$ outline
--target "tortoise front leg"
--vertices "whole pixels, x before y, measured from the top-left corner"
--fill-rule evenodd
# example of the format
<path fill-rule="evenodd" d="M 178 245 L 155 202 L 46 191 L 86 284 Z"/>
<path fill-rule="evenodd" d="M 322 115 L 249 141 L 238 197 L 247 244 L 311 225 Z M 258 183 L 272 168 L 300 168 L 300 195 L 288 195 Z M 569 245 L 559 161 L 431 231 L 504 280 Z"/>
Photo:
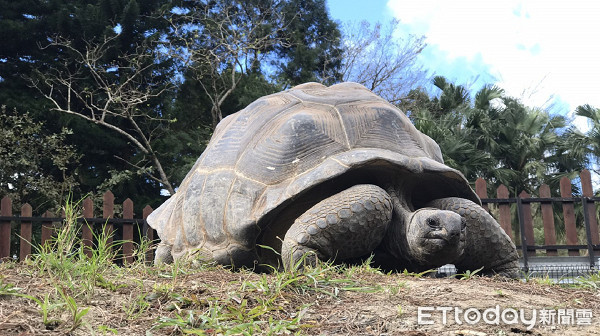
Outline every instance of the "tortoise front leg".
<path fill-rule="evenodd" d="M 392 216 L 392 203 L 389 195 L 381 188 L 375 185 L 356 185 L 321 201 L 308 210 L 298 218 L 286 233 L 282 246 L 281 255 L 284 266 L 287 270 L 299 263 L 306 265 L 315 265 L 317 260 L 341 260 L 363 256 L 374 250 L 382 240 Z"/>
<path fill-rule="evenodd" d="M 450 197 L 432 201 L 427 206 L 435 207 L 440 209 L 454 211 L 466 219 L 466 242 L 464 255 L 459 262 L 455 263 L 458 271 L 473 270 L 483 267 L 483 274 L 489 275 L 498 274 L 513 278 L 519 277 L 519 267 L 518 256 L 515 245 L 496 221 L 485 209 L 473 202 L 462 198 Z"/>
<path fill-rule="evenodd" d="M 170 264 L 173 263 L 172 249 L 172 245 L 161 243 L 159 243 L 156 249 L 155 254 L 154 265 L 158 265 L 162 263 L 166 264 Z"/>

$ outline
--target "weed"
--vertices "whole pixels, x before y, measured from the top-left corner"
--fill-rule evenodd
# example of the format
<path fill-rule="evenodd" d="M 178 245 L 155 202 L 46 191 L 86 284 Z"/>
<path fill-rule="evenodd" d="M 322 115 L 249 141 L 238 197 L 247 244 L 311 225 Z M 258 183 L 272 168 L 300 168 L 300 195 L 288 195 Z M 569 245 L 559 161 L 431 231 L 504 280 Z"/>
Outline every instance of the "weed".
<path fill-rule="evenodd" d="M 43 301 L 31 295 L 23 294 L 18 292 L 19 288 L 12 286 L 6 287 L 4 291 L 0 290 L 0 295 L 11 295 L 24 298 L 35 302 L 39 306 L 43 324 L 50 330 L 59 325 L 62 322 L 59 320 L 53 320 L 49 319 L 49 313 L 54 310 L 64 305 L 63 303 L 50 303 L 50 294 L 45 294 Z"/>
<path fill-rule="evenodd" d="M 537 277 L 533 278 L 533 281 L 538 284 L 543 285 L 547 285 L 551 286 L 556 285 L 556 284 L 555 280 L 554 280 L 547 275 L 543 276 L 545 277 Z"/>
<path fill-rule="evenodd" d="M 123 288 L 128 286 L 124 284 L 115 284 L 115 283 L 111 281 L 106 279 L 102 274 L 97 274 L 95 284 L 96 282 L 96 286 L 109 290 L 113 292 L 117 291 L 119 288 Z"/>
<path fill-rule="evenodd" d="M 8 283 L 4 281 L 4 277 L 0 276 L 0 297 L 7 295 L 10 295 L 18 292 L 19 288 L 16 287 L 12 284 Z"/>
<path fill-rule="evenodd" d="M 70 330 L 71 332 L 80 327 L 83 322 L 83 317 L 89 312 L 89 308 L 79 309 L 79 308 L 74 298 L 67 294 L 64 289 L 58 289 L 59 293 L 63 300 L 65 301 L 67 308 L 71 314 L 71 321 L 72 325 Z"/>
<path fill-rule="evenodd" d="M 146 299 L 146 295 L 142 293 L 138 295 L 133 299 L 127 301 L 127 303 L 124 303 L 122 308 L 126 315 L 128 320 L 133 320 L 137 318 L 143 314 L 150 306 L 150 305 Z"/>
<path fill-rule="evenodd" d="M 98 331 L 101 332 L 102 335 L 107 335 L 108 333 L 109 332 L 115 335 L 118 335 L 118 330 L 115 329 L 104 325 L 101 325 L 97 327 Z"/>
<path fill-rule="evenodd" d="M 416 272 L 410 272 L 406 269 L 404 269 L 401 275 L 408 276 L 415 278 L 421 278 L 426 275 L 437 272 L 437 270 L 433 269 L 423 271 L 418 273 Z"/>
<path fill-rule="evenodd" d="M 457 278 L 460 280 L 467 280 L 471 279 L 484 269 L 483 268 L 483 267 L 480 268 L 473 271 L 469 270 L 467 270 L 463 273 L 458 273 L 453 276 Z"/>
<path fill-rule="evenodd" d="M 374 255 L 372 254 L 359 265 L 349 265 L 345 267 L 345 272 L 347 276 L 352 277 L 356 275 L 369 274 L 376 274 L 381 275 L 383 273 L 380 268 L 372 266 L 373 262 Z"/>
<path fill-rule="evenodd" d="M 121 242 L 110 243 L 110 234 L 101 229 L 99 234 L 93 233 L 94 244 L 91 248 L 85 247 L 82 239 L 78 236 L 81 226 L 78 222 L 78 212 L 79 202 L 74 203 L 68 198 L 63 209 L 65 218 L 55 237 L 50 239 L 43 245 L 35 247 L 36 252 L 32 257 L 32 263 L 39 271 L 39 275 L 47 274 L 56 287 L 66 287 L 76 293 L 75 297 L 82 296 L 87 300 L 92 297 L 98 280 L 103 284 L 108 284 L 101 275 L 114 266 L 112 261 L 116 256 L 116 251 Z"/>
<path fill-rule="evenodd" d="M 263 334 L 272 335 L 292 332 L 310 326 L 300 324 L 301 319 L 306 311 L 306 307 L 301 307 L 300 311 L 290 320 L 279 320 L 272 317 L 265 319 L 262 318 L 266 312 L 260 304 L 253 306 L 249 305 L 247 300 L 241 300 L 239 304 L 230 300 L 222 301 L 214 298 L 208 300 L 208 306 L 204 311 L 194 310 L 180 311 L 176 313 L 174 318 L 160 317 L 151 330 L 167 328 L 172 328 L 174 332 L 179 332 L 184 334 L 203 335 L 206 333 L 230 335 L 244 335 Z"/>
<path fill-rule="evenodd" d="M 402 288 L 406 288 L 407 285 L 405 281 L 398 281 L 395 285 L 391 285 L 387 286 L 387 290 L 391 296 L 394 296 L 398 294 Z"/>
<path fill-rule="evenodd" d="M 47 292 L 42 301 L 34 296 L 16 293 L 12 294 L 35 301 L 40 308 L 43 322 L 49 329 L 63 322 L 49 319 L 50 312 L 60 307 L 65 307 L 70 314 L 70 333 L 83 324 L 83 318 L 89 313 L 89 308 L 80 308 L 78 298 L 83 297 L 84 302 L 88 302 L 93 296 L 97 286 L 114 291 L 120 287 L 106 279 L 104 274 L 115 268 L 113 261 L 117 254 L 118 247 L 121 242 L 110 242 L 111 233 L 102 230 L 97 234 L 93 232 L 93 246 L 86 246 L 79 236 L 81 226 L 78 222 L 80 201 L 74 203 L 69 195 L 63 208 L 64 220 L 53 237 L 40 246 L 35 246 L 35 252 L 26 263 L 33 268 L 40 277 L 48 278 L 52 287 L 56 290 L 54 296 Z"/>
<path fill-rule="evenodd" d="M 596 272 L 598 273 L 592 273 L 585 276 L 579 277 L 574 278 L 574 283 L 570 285 L 571 287 L 582 288 L 598 291 L 600 288 L 600 272 Z"/>

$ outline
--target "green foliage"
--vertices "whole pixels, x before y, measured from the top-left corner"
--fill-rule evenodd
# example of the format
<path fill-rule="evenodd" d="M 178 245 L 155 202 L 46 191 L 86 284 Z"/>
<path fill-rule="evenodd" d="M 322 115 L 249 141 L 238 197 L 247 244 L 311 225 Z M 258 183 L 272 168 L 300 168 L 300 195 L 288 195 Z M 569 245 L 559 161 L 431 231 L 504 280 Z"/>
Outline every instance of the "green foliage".
<path fill-rule="evenodd" d="M 77 303 L 74 298 L 70 296 L 63 290 L 58 289 L 60 295 L 66 304 L 67 309 L 71 314 L 71 327 L 70 332 L 80 327 L 83 322 L 82 320 L 85 315 L 89 312 L 89 308 L 85 308 L 81 309 L 79 308 Z"/>
<path fill-rule="evenodd" d="M 0 276 L 0 297 L 13 294 L 18 292 L 19 288 L 18 288 L 13 285 L 9 283 L 5 282 L 4 277 Z"/>
<path fill-rule="evenodd" d="M 193 163 L 203 151 L 215 124 L 222 117 L 241 109 L 258 97 L 278 91 L 284 86 L 311 80 L 336 81 L 338 60 L 340 35 L 335 23 L 329 19 L 324 0 L 302 1 L 143 1 L 135 0 L 119 1 L 103 0 L 92 3 L 88 1 L 46 2 L 0 0 L 3 24 L 0 31 L 6 45 L 0 52 L 0 104 L 7 105 L 9 110 L 30 111 L 32 120 L 43 123 L 49 134 L 59 134 L 64 126 L 74 133 L 64 139 L 80 157 L 72 185 L 75 195 L 96 194 L 111 189 L 114 194 L 132 198 L 140 213 L 144 205 L 158 206 L 163 200 L 159 191 L 179 184 Z M 124 101 L 136 90 L 159 94 L 146 102 L 128 109 Z M 181 41 L 177 33 L 183 31 L 191 32 L 191 27 L 198 27 L 198 38 Z M 71 77 L 69 89 L 55 80 L 53 87 L 45 87 L 46 79 Z M 194 12 L 208 14 L 195 21 L 185 21 Z M 135 76 L 142 79 L 127 89 L 124 85 Z M 82 63 L 81 55 L 92 56 L 93 62 Z M 165 176 L 158 178 L 157 162 L 161 164 Z M 55 173 L 40 166 L 40 173 L 47 176 Z M 194 52 L 206 58 L 186 58 Z M 132 145 L 137 141 L 144 143 L 145 149 Z M 101 108 L 111 111 L 100 118 Z M 61 108 L 80 115 L 55 111 Z M 172 91 L 160 91 L 167 87 L 175 87 Z M 121 97 L 111 102 L 109 96 Z M 213 65 L 215 71 L 206 71 Z"/>
<path fill-rule="evenodd" d="M 51 133 L 47 131 L 43 122 L 35 121 L 29 113 L 19 113 L 15 110 L 11 112 L 7 111 L 6 106 L 2 106 L 0 112 L 0 177 L 0 197 L 10 196 L 15 206 L 28 202 L 36 212 L 42 212 L 49 209 L 55 211 L 59 209 L 61 203 L 70 191 L 77 188 L 76 173 L 75 169 L 80 157 L 76 152 L 74 147 L 66 143 L 66 139 L 73 133 L 64 127 L 60 133 Z"/>
<path fill-rule="evenodd" d="M 428 274 L 435 273 L 438 271 L 435 269 L 426 270 L 421 272 L 410 272 L 406 269 L 405 268 L 401 274 L 403 275 L 415 278 L 421 278 L 428 275 Z"/>
<path fill-rule="evenodd" d="M 480 268 L 472 271 L 471 270 L 467 270 L 463 273 L 456 274 L 453 276 L 457 278 L 460 280 L 467 280 L 471 279 L 483 270 L 483 267 Z"/>
<path fill-rule="evenodd" d="M 494 195 L 497 187 L 501 184 L 507 186 L 512 196 L 524 191 L 535 194 L 542 183 L 550 185 L 551 189 L 558 190 L 559 179 L 565 176 L 572 178 L 587 165 L 588 161 L 581 151 L 569 149 L 575 140 L 568 136 L 567 121 L 564 116 L 550 115 L 547 111 L 524 106 L 518 99 L 506 96 L 503 90 L 494 86 L 486 86 L 477 92 L 472 102 L 469 92 L 464 87 L 450 83 L 444 77 L 435 77 L 432 83 L 441 90 L 440 96 L 431 98 L 419 91 L 412 91 L 410 101 L 403 103 L 410 111 L 410 116 L 417 128 L 434 139 L 440 146 L 446 164 L 463 172 L 470 182 L 481 176 L 488 181 L 489 194 Z"/>
<path fill-rule="evenodd" d="M 577 155 L 585 157 L 595 164 L 591 167 L 597 174 L 599 170 L 595 168 L 600 162 L 600 109 L 588 104 L 576 107 L 575 114 L 586 119 L 589 128 L 587 131 L 583 132 L 574 127 L 569 129 L 564 136 L 567 143 L 564 150 L 566 154 Z"/>
<path fill-rule="evenodd" d="M 568 287 L 581 288 L 591 290 L 596 292 L 600 291 L 600 272 L 594 272 L 596 273 L 591 273 L 584 276 L 575 277 L 573 283 L 569 284 Z"/>
<path fill-rule="evenodd" d="M 341 79 L 340 73 L 342 48 L 341 47 L 341 34 L 337 24 L 330 18 L 326 7 L 325 0 L 288 0 L 282 2 L 280 11 L 284 14 L 284 29 L 279 32 L 280 37 L 286 41 L 286 47 L 277 50 L 278 58 L 274 62 L 278 68 L 278 82 L 287 87 L 311 81 L 322 82 L 326 84 L 333 84 Z"/>
<path fill-rule="evenodd" d="M 109 268 L 115 267 L 112 261 L 117 257 L 118 248 L 123 242 L 113 242 L 109 244 L 109 239 L 112 235 L 102 230 L 98 233 L 94 233 L 94 245 L 90 248 L 86 247 L 79 235 L 81 231 L 81 226 L 78 222 L 79 202 L 72 202 L 69 198 L 63 209 L 65 219 L 55 236 L 41 246 L 35 246 L 36 252 L 31 259 L 31 263 L 37 267 L 40 275 L 47 275 L 60 288 L 59 292 L 64 291 L 64 287 L 76 297 L 83 297 L 87 300 L 94 294 L 95 288 L 99 283 L 107 285 L 102 275 Z"/>
<path fill-rule="evenodd" d="M 43 123 L 48 134 L 59 134 L 64 127 L 74 132 L 65 138 L 65 144 L 70 145 L 80 158 L 72 186 L 74 194 L 96 193 L 98 185 L 103 184 L 105 188 L 112 188 L 117 195 L 129 196 L 153 194 L 154 207 L 161 187 L 152 184 L 133 167 L 124 165 L 123 160 L 139 163 L 143 156 L 132 150 L 127 140 L 95 124 L 83 122 L 74 116 L 51 111 L 55 106 L 32 87 L 32 83 L 39 83 L 36 72 L 47 76 L 73 74 L 78 63 L 73 49 L 85 53 L 85 49 L 111 38 L 112 42 L 103 58 L 93 63 L 95 68 L 110 67 L 123 69 L 129 64 L 123 55 L 149 51 L 140 49 L 143 44 L 154 48 L 168 24 L 159 14 L 171 4 L 164 1 L 100 1 L 93 3 L 86 1 L 2 1 L 0 5 L 3 9 L 0 33 L 8 47 L 0 50 L 0 58 L 7 62 L 0 62 L 0 105 L 7 105 L 9 111 L 15 108 L 21 113 L 28 111 L 33 121 Z M 152 75 L 156 81 L 169 81 L 173 77 L 167 74 L 170 61 L 163 59 L 149 59 L 149 64 L 153 64 Z M 72 110 L 85 111 L 84 107 L 76 98 L 75 92 L 61 91 L 60 85 L 55 85 L 54 90 L 58 103 L 66 102 L 68 95 Z M 93 93 L 101 79 L 83 75 L 71 82 L 74 90 L 80 86 L 89 90 L 76 93 Z M 128 180 L 120 180 L 115 184 L 104 183 L 113 176 L 112 171 L 128 170 L 133 172 Z M 48 42 L 54 39 L 70 41 L 73 50 L 56 46 Z M 112 81 L 125 80 L 124 72 L 113 71 Z M 40 167 L 38 173 L 43 175 L 54 174 L 48 167 Z M 157 110 L 161 102 L 156 100 L 145 108 Z M 147 124 L 148 132 L 157 131 L 154 121 Z M 135 203 L 143 207 L 144 203 L 134 198 Z M 120 34 L 116 35 L 115 26 L 120 26 Z M 43 159 L 51 160 L 54 156 L 48 155 Z M 119 126 L 130 127 L 126 121 Z M 50 199 L 62 202 L 57 196 Z M 99 99 L 94 102 L 103 105 Z"/>

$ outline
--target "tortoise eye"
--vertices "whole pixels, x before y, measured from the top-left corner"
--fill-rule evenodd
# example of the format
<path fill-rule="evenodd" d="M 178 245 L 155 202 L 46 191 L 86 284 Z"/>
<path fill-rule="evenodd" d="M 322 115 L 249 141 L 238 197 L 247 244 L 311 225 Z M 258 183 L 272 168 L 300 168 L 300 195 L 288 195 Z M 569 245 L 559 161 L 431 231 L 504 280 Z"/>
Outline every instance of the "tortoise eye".
<path fill-rule="evenodd" d="M 435 217 L 431 217 L 426 219 L 426 224 L 432 228 L 440 228 L 441 226 L 441 224 L 439 218 Z"/>

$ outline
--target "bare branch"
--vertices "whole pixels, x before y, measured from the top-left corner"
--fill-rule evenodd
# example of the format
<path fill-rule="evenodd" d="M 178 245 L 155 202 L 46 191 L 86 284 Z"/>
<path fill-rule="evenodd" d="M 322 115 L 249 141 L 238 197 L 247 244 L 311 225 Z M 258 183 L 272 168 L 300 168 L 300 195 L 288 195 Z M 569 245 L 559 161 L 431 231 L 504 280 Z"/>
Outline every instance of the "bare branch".
<path fill-rule="evenodd" d="M 400 37 L 399 22 L 392 20 L 388 25 L 377 24 L 372 27 L 368 22 L 364 21 L 359 24 L 353 23 L 344 26 L 344 47 L 342 72 L 342 80 L 358 82 L 393 103 L 397 103 L 406 96 L 411 89 L 428 81 L 426 73 L 417 62 L 417 57 L 422 51 L 425 46 L 423 38 L 412 35 Z"/>
<path fill-rule="evenodd" d="M 211 109 L 213 129 L 222 118 L 221 106 L 230 95 L 234 92 L 242 78 L 265 57 L 264 51 L 276 45 L 286 44 L 278 35 L 281 28 L 274 28 L 272 23 L 281 21 L 283 16 L 276 9 L 276 1 L 265 1 L 262 7 L 252 6 L 246 6 L 243 2 L 230 0 L 211 3 L 193 8 L 189 8 L 186 12 L 172 15 L 171 19 L 174 38 L 168 47 L 171 57 L 176 58 L 186 66 L 186 70 L 191 71 L 192 77 L 199 82 L 204 92 L 209 98 L 212 104 Z"/>
<path fill-rule="evenodd" d="M 134 52 L 120 55 L 107 61 L 107 55 L 112 52 L 117 35 L 96 43 L 85 41 L 85 46 L 81 51 L 74 47 L 72 41 L 56 36 L 45 48 L 54 47 L 61 51 L 58 56 L 62 61 L 60 67 L 41 72 L 37 71 L 34 77 L 29 79 L 31 86 L 35 87 L 42 95 L 52 103 L 55 111 L 73 115 L 111 130 L 123 136 L 141 152 L 149 156 L 151 163 L 159 178 L 147 172 L 149 177 L 159 182 L 170 192 L 174 192 L 155 151 L 152 147 L 149 135 L 141 125 L 147 121 L 166 122 L 164 118 L 149 116 L 150 111 L 143 106 L 152 99 L 160 96 L 171 87 L 154 81 L 152 73 L 156 58 L 156 48 L 148 46 L 138 46 Z M 126 120 L 131 128 L 125 126 L 118 120 Z"/>

